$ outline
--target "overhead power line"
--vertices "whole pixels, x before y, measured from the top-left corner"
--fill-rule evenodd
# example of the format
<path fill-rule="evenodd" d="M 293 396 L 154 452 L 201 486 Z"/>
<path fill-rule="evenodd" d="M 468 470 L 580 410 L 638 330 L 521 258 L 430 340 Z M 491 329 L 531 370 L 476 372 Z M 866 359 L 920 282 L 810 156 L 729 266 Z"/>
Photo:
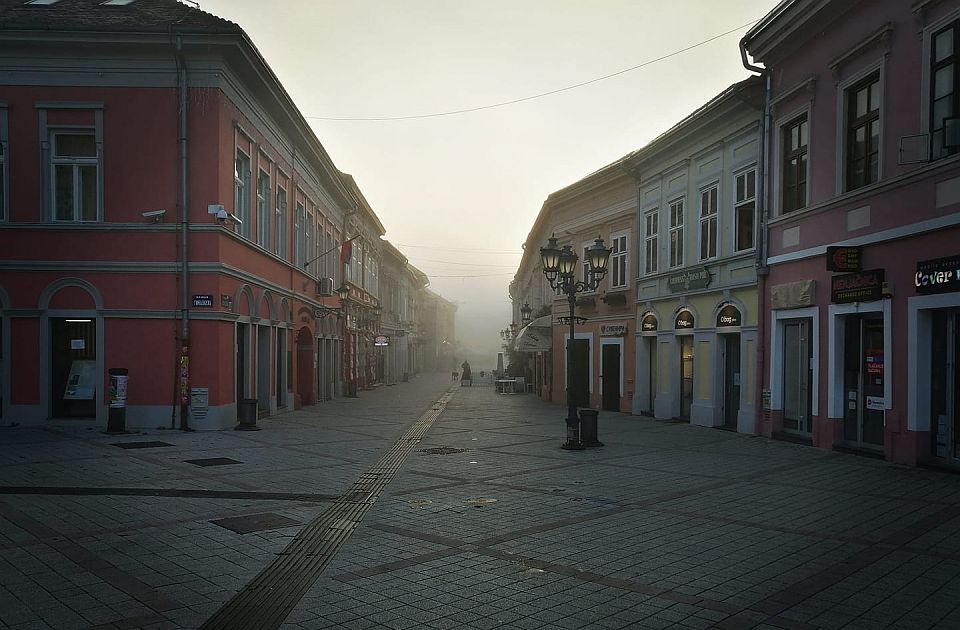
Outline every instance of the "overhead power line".
<path fill-rule="evenodd" d="M 468 108 L 422 114 L 395 116 L 369 117 L 348 117 L 304 116 L 308 119 L 332 121 L 390 121 L 420 119 L 455 115 L 497 108 L 537 99 L 586 86 L 637 70 L 702 46 L 721 38 L 740 31 L 755 24 L 759 20 L 752 21 L 686 47 L 630 67 L 605 75 L 549 91 L 501 102 Z"/>

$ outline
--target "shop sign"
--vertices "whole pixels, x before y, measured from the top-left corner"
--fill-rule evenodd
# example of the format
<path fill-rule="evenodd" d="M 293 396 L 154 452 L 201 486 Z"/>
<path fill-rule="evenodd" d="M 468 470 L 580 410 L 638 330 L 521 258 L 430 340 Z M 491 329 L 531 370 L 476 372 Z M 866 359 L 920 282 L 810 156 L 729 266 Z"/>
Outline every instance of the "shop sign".
<path fill-rule="evenodd" d="M 716 323 L 716 327 L 720 328 L 725 327 L 740 327 L 742 324 L 742 316 L 739 310 L 735 306 L 728 304 L 721 309 L 717 315 Z"/>
<path fill-rule="evenodd" d="M 600 336 L 614 336 L 619 337 L 626 336 L 627 332 L 627 325 L 600 325 Z"/>
<path fill-rule="evenodd" d="M 886 405 L 886 400 L 884 397 L 880 397 L 866 396 L 866 408 L 869 410 L 876 410 L 881 411 L 885 409 Z"/>
<path fill-rule="evenodd" d="M 711 280 L 711 275 L 707 267 L 687 270 L 668 276 L 667 281 L 668 287 L 671 292 L 680 292 L 707 288 Z"/>
<path fill-rule="evenodd" d="M 651 313 L 644 316 L 641 322 L 641 332 L 656 332 L 658 329 L 658 321 L 655 315 Z"/>
<path fill-rule="evenodd" d="M 194 294 L 192 297 L 193 308 L 212 308 L 213 304 L 213 296 L 210 294 Z"/>
<path fill-rule="evenodd" d="M 871 301 L 881 299 L 884 281 L 884 269 L 879 269 L 833 276 L 831 280 L 831 302 L 836 303 L 849 303 Z"/>
<path fill-rule="evenodd" d="M 918 294 L 929 294 L 956 291 L 960 291 L 960 255 L 918 262 L 915 277 L 915 286 Z"/>
<path fill-rule="evenodd" d="M 374 345 L 380 347 L 384 347 L 389 346 L 389 336 L 383 335 L 376 335 L 375 338 Z"/>
<path fill-rule="evenodd" d="M 826 259 L 827 271 L 844 272 L 858 272 L 862 270 L 862 256 L 860 247 L 846 247 L 832 246 L 827 248 Z"/>
<path fill-rule="evenodd" d="M 882 378 L 884 371 L 884 354 L 883 349 L 867 349 L 865 352 L 865 358 L 866 370 L 868 374 L 881 376 Z"/>
<path fill-rule="evenodd" d="M 689 310 L 682 310 L 677 315 L 675 321 L 675 329 L 680 330 L 693 330 L 695 326 L 694 316 Z"/>

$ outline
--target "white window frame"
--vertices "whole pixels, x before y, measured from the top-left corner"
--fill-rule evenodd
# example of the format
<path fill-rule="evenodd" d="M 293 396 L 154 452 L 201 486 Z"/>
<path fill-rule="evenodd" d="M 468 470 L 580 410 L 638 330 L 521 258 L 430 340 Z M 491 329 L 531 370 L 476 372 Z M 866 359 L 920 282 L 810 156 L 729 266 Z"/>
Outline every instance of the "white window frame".
<path fill-rule="evenodd" d="M 627 231 L 610 235 L 611 247 L 611 254 L 609 263 L 610 273 L 610 288 L 626 288 L 628 281 L 629 262 L 628 258 L 629 246 L 629 240 Z M 617 271 L 622 267 L 622 272 Z"/>
<path fill-rule="evenodd" d="M 698 257 L 700 262 L 715 259 L 719 256 L 719 233 L 720 229 L 719 218 L 720 188 L 719 182 L 714 182 L 701 188 L 698 195 L 699 202 L 698 207 L 699 220 L 698 225 Z M 709 214 L 704 214 L 704 194 L 708 195 L 712 191 L 716 191 L 716 204 Z M 706 224 L 708 232 L 708 237 L 713 234 L 707 245 L 708 251 L 712 244 L 714 251 L 712 256 L 709 251 L 704 255 L 703 247 L 704 229 Z"/>
<path fill-rule="evenodd" d="M 739 253 L 755 249 L 757 237 L 757 166 L 752 166 L 734 174 L 734 184 L 733 189 L 734 193 L 733 216 L 733 252 Z M 753 204 L 751 226 L 751 243 L 749 247 L 741 247 L 739 242 L 740 210 L 749 204 Z M 748 176 L 753 174 L 753 195 L 749 197 L 749 190 L 747 186 Z M 740 177 L 745 178 L 744 185 L 745 197 L 740 199 Z"/>
<path fill-rule="evenodd" d="M 678 268 L 684 265 L 685 246 L 684 237 L 685 209 L 685 197 L 679 197 L 670 201 L 668 205 L 670 214 L 669 221 L 669 241 L 668 245 L 669 253 L 668 268 Z M 674 242 L 679 244 L 679 255 L 675 256 Z M 675 233 L 679 235 L 674 239 Z M 678 222 L 673 221 L 677 218 Z"/>
<path fill-rule="evenodd" d="M 260 168 L 258 172 L 257 189 L 258 234 L 257 235 L 258 244 L 265 249 L 269 248 L 270 240 L 270 226 L 271 212 L 270 208 L 271 194 L 271 184 L 269 171 Z"/>
<path fill-rule="evenodd" d="M 286 259 L 287 255 L 287 189 L 278 184 L 276 191 L 276 203 L 275 208 L 276 222 L 274 248 L 274 253 L 282 259 Z"/>
<path fill-rule="evenodd" d="M 658 246 L 659 238 L 659 207 L 655 207 L 644 213 L 643 227 L 644 233 L 644 273 L 647 275 L 659 273 L 659 250 Z"/>
<path fill-rule="evenodd" d="M 250 221 L 252 162 L 250 156 L 238 147 L 236 151 L 234 177 L 234 199 L 235 207 L 234 212 L 241 222 L 238 233 L 246 238 L 250 238 L 251 230 Z"/>
<path fill-rule="evenodd" d="M 50 127 L 49 171 L 51 219 L 58 223 L 90 223 L 102 221 L 102 154 L 97 138 L 96 128 L 88 126 L 66 127 Z M 68 219 L 57 218 L 57 183 L 56 171 L 58 166 L 73 166 L 73 217 Z M 91 219 L 78 216 L 80 189 L 80 180 L 78 168 L 93 166 L 95 170 L 96 193 L 95 198 L 95 217 Z M 57 142 L 57 136 L 78 135 L 89 136 L 94 140 L 95 156 L 57 156 L 56 152 Z"/>

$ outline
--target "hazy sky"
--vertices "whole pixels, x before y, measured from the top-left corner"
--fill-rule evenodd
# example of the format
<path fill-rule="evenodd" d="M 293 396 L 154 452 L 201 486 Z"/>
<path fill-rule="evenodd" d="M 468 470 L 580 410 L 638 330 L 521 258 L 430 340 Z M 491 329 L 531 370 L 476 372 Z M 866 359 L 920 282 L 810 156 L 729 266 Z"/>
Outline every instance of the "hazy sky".
<path fill-rule="evenodd" d="M 741 65 L 738 43 L 746 29 L 776 5 L 776 0 L 295 0 L 200 0 L 202 9 L 238 23 L 257 46 L 340 169 L 353 175 L 387 230 L 386 237 L 431 278 L 431 288 L 458 305 L 458 337 L 462 346 L 497 352 L 500 342 L 498 331 L 510 323 L 508 285 L 520 259 L 521 247 L 546 196 L 641 146 L 747 73 Z M 589 85 L 514 104 L 467 113 L 404 120 L 350 121 L 323 118 L 384 118 L 414 116 L 475 108 L 528 97 L 606 76 L 682 50 L 735 29 L 734 33 L 655 63 Z"/>

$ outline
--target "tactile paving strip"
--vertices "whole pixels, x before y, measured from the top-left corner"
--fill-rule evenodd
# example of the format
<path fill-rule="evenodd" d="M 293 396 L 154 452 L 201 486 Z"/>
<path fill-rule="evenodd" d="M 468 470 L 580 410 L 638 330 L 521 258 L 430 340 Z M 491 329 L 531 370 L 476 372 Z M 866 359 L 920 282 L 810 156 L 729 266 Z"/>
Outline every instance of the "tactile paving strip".
<path fill-rule="evenodd" d="M 312 585 L 359 524 L 410 453 L 417 446 L 453 396 L 452 388 L 415 422 L 411 425 L 400 439 L 335 502 L 321 515 L 306 525 L 283 551 L 249 583 L 203 624 L 203 629 L 257 629 L 278 628 Z"/>

